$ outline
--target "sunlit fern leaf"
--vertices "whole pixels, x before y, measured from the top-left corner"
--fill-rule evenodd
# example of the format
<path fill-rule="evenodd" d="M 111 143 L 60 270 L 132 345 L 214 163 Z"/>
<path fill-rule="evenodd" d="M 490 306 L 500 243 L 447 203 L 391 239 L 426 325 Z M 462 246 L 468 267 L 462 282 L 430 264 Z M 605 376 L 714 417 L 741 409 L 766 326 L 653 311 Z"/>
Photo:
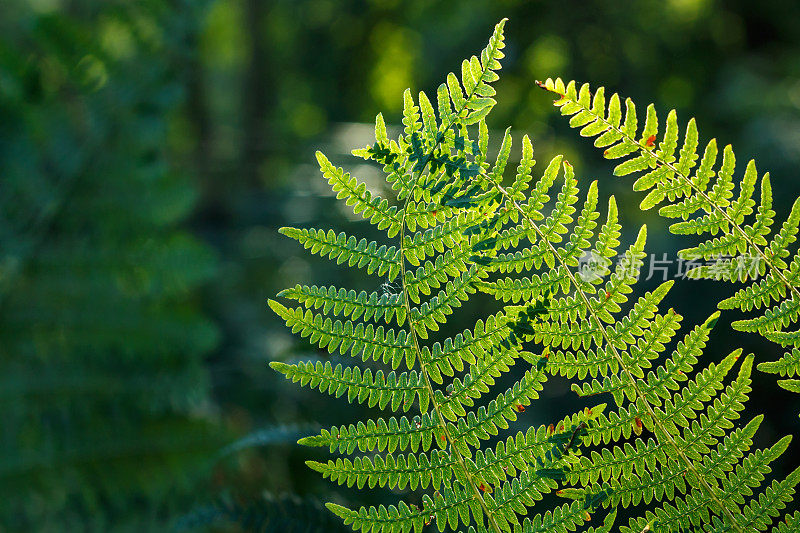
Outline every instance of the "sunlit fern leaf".
<path fill-rule="evenodd" d="M 613 197 L 602 216 L 597 182 L 583 186 L 570 164 L 559 155 L 534 179 L 532 143 L 523 138 L 521 161 L 508 188 L 504 176 L 513 148 L 511 131 L 505 130 L 495 161 L 488 159 L 489 134 L 486 122 L 502 46 L 502 21 L 482 55 L 463 62 L 461 79 L 452 73 L 437 92 L 436 104 L 427 96 L 404 93 L 403 134 L 389 141 L 382 117 L 376 119 L 376 143 L 354 153 L 383 166 L 388 185 L 396 192 L 396 211 L 366 195 L 365 188 L 320 157 L 324 174 L 345 199 L 394 236 L 393 244 L 368 243 L 331 231 L 282 229 L 313 252 L 398 279 L 397 299 L 340 289 L 297 286 L 280 294 L 301 303 L 295 310 L 273 300 L 268 304 L 297 333 L 324 349 L 361 359 L 369 365 L 271 362 L 271 366 L 299 384 L 387 411 L 384 415 L 326 429 L 298 441 L 346 456 L 307 465 L 339 485 L 388 488 L 402 493 L 397 504 L 355 508 L 332 502 L 327 507 L 355 531 L 420 533 L 428 524 L 441 530 L 485 532 L 573 531 L 596 519 L 589 531 L 608 532 L 620 507 L 663 504 L 669 518 L 669 499 L 697 505 L 688 518 L 693 524 L 716 515 L 736 531 L 743 531 L 734 518 L 750 493 L 733 491 L 735 474 L 749 487 L 765 473 L 772 451 L 785 448 L 785 439 L 769 450 L 746 455 L 761 417 L 740 430 L 734 427 L 750 391 L 751 356 L 744 358 L 737 377 L 726 386 L 727 375 L 736 367 L 740 351 L 697 370 L 717 314 L 687 334 L 668 357 L 665 352 L 679 330 L 681 316 L 659 307 L 674 283 L 667 282 L 648 292 L 636 292 L 648 232 L 642 226 L 629 248 L 620 251 L 621 226 Z M 537 399 L 553 373 L 568 377 L 582 396 L 604 395 L 615 404 L 595 403 L 555 423 L 507 434 L 522 412 Z M 442 339 L 436 332 L 453 318 L 454 310 L 478 291 L 498 299 L 494 312 L 459 334 Z M 576 501 L 548 509 L 546 495 L 554 493 Z M 752 208 L 746 194 L 735 208 L 738 214 Z M 672 129 L 663 151 L 674 150 L 677 138 Z M 754 518 L 772 511 L 753 503 Z M 586 256 L 596 259 L 591 272 L 584 271 Z M 715 195 L 728 198 L 727 180 Z M 513 370 L 515 375 L 498 388 L 499 379 Z M 645 132 L 655 131 L 653 110 Z"/>
<path fill-rule="evenodd" d="M 800 380 L 794 379 L 787 379 L 783 380 L 778 380 L 778 385 L 787 390 L 796 393 L 800 393 Z"/>
<path fill-rule="evenodd" d="M 766 372 L 778 374 L 784 376 L 791 377 L 795 375 L 800 375 L 800 349 L 793 348 L 792 351 L 784 355 L 784 357 L 777 361 L 760 363 L 758 366 L 759 370 Z"/>
<path fill-rule="evenodd" d="M 753 498 L 750 504 L 743 508 L 741 513 L 737 519 L 741 528 L 747 531 L 766 531 L 772 524 L 774 518 L 780 516 L 781 511 L 785 508 L 787 503 L 792 501 L 796 491 L 796 487 L 800 480 L 800 469 L 796 469 L 781 481 L 774 481 L 759 494 L 757 499 Z M 714 517 L 712 526 L 706 526 L 705 530 L 715 533 L 724 533 L 731 530 L 730 526 L 723 523 L 718 517 Z M 791 517 L 787 516 L 785 521 L 778 527 L 771 531 L 780 531 L 785 530 L 780 526 L 788 526 L 791 522 Z M 797 522 L 793 526 L 798 527 Z"/>
<path fill-rule="evenodd" d="M 709 506 L 709 498 L 701 494 L 699 490 L 693 489 L 684 497 L 672 499 L 653 512 L 648 512 L 645 517 L 631 520 L 628 528 L 621 528 L 622 531 L 642 531 L 649 523 L 651 532 L 672 531 L 679 529 L 700 528 L 713 524 L 717 530 L 730 531 L 738 530 L 747 531 L 765 531 L 772 522 L 772 517 L 785 505 L 780 496 L 774 501 L 770 502 L 775 496 L 773 490 L 758 499 L 750 498 L 751 504 L 744 510 L 740 508 L 745 497 L 752 497 L 753 489 L 760 486 L 766 474 L 770 472 L 769 464 L 778 458 L 787 448 L 790 438 L 787 436 L 767 450 L 757 450 L 747 455 L 736 468 L 723 477 L 715 490 L 718 498 L 727 503 L 735 510 L 736 524 L 726 523 Z M 792 492 L 799 480 L 795 471 L 782 485 L 782 492 Z"/>
<path fill-rule="evenodd" d="M 282 291 L 278 296 L 297 300 L 308 307 L 316 309 L 323 308 L 323 312 L 327 313 L 332 310 L 333 315 L 343 315 L 353 319 L 358 319 L 363 316 L 363 320 L 371 320 L 375 322 L 385 318 L 386 323 L 396 317 L 397 325 L 402 326 L 405 320 L 405 310 L 399 294 L 390 294 L 375 292 L 368 294 L 364 291 L 357 294 L 354 290 L 337 289 L 332 286 L 328 287 L 304 286 L 297 285 L 296 287 Z"/>
<path fill-rule="evenodd" d="M 348 236 L 343 232 L 336 234 L 331 230 L 299 229 L 286 227 L 280 229 L 280 233 L 297 240 L 313 253 L 325 256 L 339 264 L 346 263 L 350 266 L 357 266 L 366 269 L 369 274 L 375 273 L 379 276 L 387 275 L 390 280 L 394 279 L 400 271 L 400 252 L 395 246 L 378 245 L 375 240 L 369 242 L 365 239 L 358 240 L 352 236 Z"/>
<path fill-rule="evenodd" d="M 615 169 L 615 175 L 638 174 L 632 188 L 638 191 L 649 191 L 639 206 L 644 210 L 661 205 L 659 212 L 664 217 L 682 219 L 669 227 L 673 233 L 702 235 L 706 241 L 681 252 L 681 258 L 691 261 L 688 276 L 748 283 L 736 294 L 720 303 L 720 309 L 763 310 L 762 315 L 732 323 L 735 329 L 755 332 L 784 346 L 800 347 L 800 333 L 796 332 L 800 314 L 796 302 L 800 301 L 800 254 L 791 255 L 787 248 L 796 240 L 800 221 L 800 199 L 796 200 L 788 216 L 779 229 L 773 228 L 775 213 L 772 207 L 772 190 L 768 172 L 760 178 L 754 161 L 749 161 L 743 173 L 737 177 L 735 154 L 730 144 L 723 147 L 721 157 L 715 138 L 706 144 L 701 156 L 698 130 L 694 119 L 689 120 L 682 136 L 675 110 L 670 111 L 661 131 L 655 105 L 648 105 L 643 123 L 632 100 L 626 98 L 624 114 L 620 95 L 614 94 L 608 99 L 602 86 L 592 93 L 588 84 L 566 83 L 559 78 L 536 83 L 541 87 L 559 96 L 554 103 L 584 137 L 595 137 L 595 146 L 603 149 L 607 159 L 622 159 Z M 760 192 L 759 202 L 754 197 L 757 187 Z M 793 354 L 789 351 L 783 359 L 793 359 Z M 765 370 L 770 366 L 758 366 Z"/>
<path fill-rule="evenodd" d="M 333 166 L 323 153 L 317 151 L 317 157 L 322 173 L 331 186 L 333 192 L 337 193 L 337 199 L 344 199 L 347 206 L 352 206 L 355 214 L 359 214 L 381 229 L 386 229 L 389 237 L 396 235 L 401 226 L 401 215 L 398 211 L 396 206 L 389 206 L 388 201 L 379 197 L 373 197 L 364 183 L 359 183 L 356 178 L 340 169 Z"/>

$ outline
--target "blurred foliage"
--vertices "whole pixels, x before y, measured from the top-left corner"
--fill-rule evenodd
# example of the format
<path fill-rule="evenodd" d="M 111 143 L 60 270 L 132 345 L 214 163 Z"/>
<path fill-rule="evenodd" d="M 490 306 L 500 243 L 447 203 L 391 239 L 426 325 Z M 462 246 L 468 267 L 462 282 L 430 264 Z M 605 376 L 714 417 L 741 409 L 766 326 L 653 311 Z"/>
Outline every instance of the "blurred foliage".
<path fill-rule="evenodd" d="M 330 513 L 320 501 L 312 498 L 303 499 L 293 495 L 285 495 L 275 496 L 268 493 L 244 504 L 233 501 L 228 497 L 222 497 L 212 505 L 196 509 L 179 520 L 176 524 L 175 531 L 197 531 L 199 527 L 224 526 L 236 527 L 242 531 L 250 531 L 262 533 L 344 533 L 353 530 L 346 526 L 337 517 Z"/>
<path fill-rule="evenodd" d="M 335 203 L 316 167 L 312 151 L 322 149 L 380 194 L 383 186 L 375 169 L 349 157 L 349 148 L 368 143 L 374 114 L 382 110 L 389 123 L 398 124 L 404 87 L 432 92 L 442 76 L 482 45 L 487 31 L 501 17 L 509 17 L 506 60 L 490 125 L 514 125 L 513 136 L 532 135 L 539 161 L 564 151 L 580 176 L 600 178 L 601 193 L 615 193 L 622 206 L 638 201 L 628 184 L 610 177 L 611 165 L 569 132 L 533 80 L 555 75 L 593 82 L 641 101 L 658 101 L 661 110 L 678 105 L 681 117 L 696 116 L 704 135 L 735 144 L 740 159 L 756 158 L 772 174 L 778 212 L 800 192 L 794 173 L 800 162 L 800 4 L 794 1 L 648 0 L 627 4 L 595 0 L 576 2 L 364 0 L 4 0 L 0 5 L 0 397 L 3 412 L 0 522 L 10 530 L 104 529 L 103 519 L 133 530 L 150 520 L 161 523 L 229 490 L 254 501 L 263 490 L 323 495 L 332 488 L 303 465 L 309 454 L 283 444 L 238 452 L 206 468 L 231 439 L 271 425 L 323 422 L 328 426 L 370 416 L 358 407 L 344 407 L 287 383 L 265 365 L 271 359 L 290 359 L 311 349 L 295 342 L 264 303 L 284 286 L 315 282 L 375 291 L 385 280 L 357 278 L 324 262 L 301 258 L 274 230 L 283 225 L 327 227 L 375 238 Z M 756 375 L 755 412 L 786 404 L 786 412 L 773 412 L 762 428 L 765 440 L 797 429 L 795 396 L 776 390 L 773 379 Z M 692 324 L 706 317 L 725 288 L 694 281 L 677 285 L 670 300 Z M 573 396 L 556 384 L 540 405 L 553 412 L 526 411 L 521 424 L 538 423 L 569 411 Z M 652 253 L 675 248 L 658 218 L 623 208 L 623 226 L 649 223 Z M 715 340 L 709 354 L 740 345 L 763 360 L 776 359 L 780 351 L 733 333 Z M 464 320 L 482 313 L 479 301 L 461 311 Z M 341 499 L 362 498 L 344 490 Z"/>
<path fill-rule="evenodd" d="M 163 4 L 143 1 L 135 5 L 110 7 L 99 12 L 77 5 L 58 13 L 38 12 L 23 4 L 4 3 L 0 11 L 0 160 L 3 187 L 0 199 L 0 408 L 3 414 L 0 469 L 0 520 L 11 530 L 107 530 L 126 527 L 124 515 L 140 526 L 152 509 L 146 501 L 166 505 L 176 487 L 184 487 L 222 441 L 215 424 L 203 356 L 218 344 L 218 327 L 201 313 L 195 288 L 215 274 L 216 262 L 213 250 L 176 226 L 190 211 L 197 195 L 193 183 L 169 164 L 165 149 L 171 108 L 180 102 L 181 92 L 162 54 L 166 39 L 174 37 Z"/>

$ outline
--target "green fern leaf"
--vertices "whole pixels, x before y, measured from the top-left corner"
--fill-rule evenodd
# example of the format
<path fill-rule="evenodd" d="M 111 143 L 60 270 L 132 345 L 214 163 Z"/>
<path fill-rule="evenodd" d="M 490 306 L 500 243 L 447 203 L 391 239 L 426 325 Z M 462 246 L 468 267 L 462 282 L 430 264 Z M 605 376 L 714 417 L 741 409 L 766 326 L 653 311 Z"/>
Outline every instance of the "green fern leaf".
<path fill-rule="evenodd" d="M 391 412 L 388 416 L 325 429 L 298 442 L 347 455 L 307 465 L 338 485 L 421 492 L 421 506 L 402 495 L 396 504 L 354 508 L 332 503 L 327 507 L 355 531 L 418 533 L 430 524 L 439 529 L 485 532 L 575 531 L 598 514 L 603 518 L 587 531 L 609 532 L 621 507 L 648 505 L 647 515 L 630 523 L 644 528 L 657 522 L 682 527 L 709 525 L 741 532 L 779 511 L 793 488 L 794 477 L 753 499 L 754 490 L 789 443 L 785 438 L 767 450 L 750 450 L 762 416 L 736 427 L 751 389 L 752 355 L 739 361 L 741 350 L 697 370 L 718 313 L 685 335 L 669 355 L 664 354 L 680 329 L 681 315 L 659 309 L 674 283 L 669 281 L 648 292 L 636 292 L 648 232 L 643 226 L 632 244 L 620 254 L 622 228 L 613 196 L 602 219 L 597 181 L 583 188 L 572 166 L 558 155 L 535 180 L 532 142 L 523 137 L 520 162 L 509 188 L 503 179 L 512 151 L 512 132 L 505 130 L 494 162 L 488 158 L 489 131 L 484 119 L 494 104 L 492 86 L 501 59 L 503 20 L 482 53 L 463 62 L 460 77 L 451 73 L 438 89 L 435 102 L 424 93 L 404 92 L 403 133 L 395 140 L 388 139 L 382 116 L 376 117 L 376 143 L 355 153 L 381 165 L 398 202 L 396 209 L 368 194 L 365 187 L 319 155 L 323 173 L 339 196 L 395 240 L 392 246 L 318 230 L 282 229 L 310 251 L 398 280 L 397 294 L 383 296 L 333 288 L 298 286 L 280 294 L 304 306 L 293 310 L 273 300 L 268 303 L 293 331 L 324 350 L 361 358 L 369 367 L 328 362 L 270 363 L 273 368 L 302 385 Z M 656 109 L 650 106 L 640 132 L 634 104 L 627 101 L 624 120 L 620 99 L 550 81 L 573 125 L 625 160 L 616 168 L 619 174 L 645 171 L 636 187 L 651 191 L 646 203 L 685 202 L 674 215 L 703 210 L 706 215 L 678 222 L 675 231 L 721 233 L 754 217 L 746 238 L 767 244 L 772 220 L 769 181 L 761 181 L 762 201 L 758 208 L 752 199 L 758 179 L 751 165 L 735 198 L 733 150 L 726 148 L 718 170 L 714 144 L 697 163 L 697 131 L 691 121 L 681 148 L 676 113 L 669 113 L 660 142 Z M 540 395 L 550 375 L 564 375 L 581 396 L 609 395 L 615 406 L 599 403 L 552 423 L 505 435 Z M 784 328 L 797 320 L 793 300 L 786 300 L 777 275 L 728 302 L 735 307 L 757 292 L 766 305 L 775 299 L 778 308 L 736 326 L 794 339 Z M 444 326 L 450 329 L 455 310 L 479 290 L 499 301 L 493 313 L 455 336 L 429 339 Z M 772 257 L 784 261 L 781 244 L 794 236 L 791 222 L 772 242 Z M 742 241 L 719 239 L 702 250 L 739 250 Z M 547 494 L 555 494 L 575 501 L 549 508 Z M 682 182 L 673 167 L 696 173 L 690 186 Z M 692 187 L 703 190 L 705 196 L 691 196 Z M 738 364 L 738 374 L 728 383 L 728 376 Z"/>

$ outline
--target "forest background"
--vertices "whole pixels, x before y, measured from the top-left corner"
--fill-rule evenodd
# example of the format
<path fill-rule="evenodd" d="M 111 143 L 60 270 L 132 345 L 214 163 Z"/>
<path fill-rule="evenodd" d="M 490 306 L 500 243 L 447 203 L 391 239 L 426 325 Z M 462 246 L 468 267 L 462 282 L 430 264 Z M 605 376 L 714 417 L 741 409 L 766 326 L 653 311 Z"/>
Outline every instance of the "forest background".
<path fill-rule="evenodd" d="M 236 503 L 268 513 L 314 508 L 335 490 L 345 502 L 380 503 L 393 497 L 378 491 L 358 494 L 332 486 L 302 464 L 325 453 L 295 447 L 296 438 L 320 425 L 349 423 L 366 416 L 368 408 L 342 404 L 289 384 L 266 363 L 308 355 L 312 348 L 294 339 L 264 303 L 281 289 L 302 282 L 380 291 L 384 280 L 367 278 L 305 254 L 275 231 L 282 226 L 320 227 L 378 238 L 333 197 L 317 169 L 313 151 L 320 149 L 385 196 L 379 170 L 349 156 L 350 149 L 369 143 L 374 115 L 381 111 L 389 124 L 399 125 L 403 90 L 434 92 L 444 75 L 481 48 L 494 23 L 508 16 L 506 58 L 489 127 L 513 126 L 514 139 L 530 134 L 540 163 L 564 152 L 582 180 L 599 179 L 602 195 L 617 194 L 625 228 L 649 224 L 649 252 L 669 262 L 667 276 L 678 274 L 673 251 L 683 246 L 668 233 L 663 219 L 635 208 L 640 198 L 586 142 L 571 132 L 533 80 L 554 76 L 591 82 L 645 103 L 655 100 L 661 113 L 675 106 L 683 120 L 696 116 L 704 140 L 715 137 L 771 173 L 778 213 L 786 213 L 800 189 L 800 5 L 795 1 L 692 0 L 592 1 L 206 0 L 5 0 L 0 3 L 0 497 L 0 531 L 141 531 L 186 526 Z M 773 443 L 775 436 L 798 431 L 799 398 L 775 386 L 775 377 L 756 372 L 752 412 L 768 413 L 756 444 Z M 711 282 L 680 282 L 668 301 L 692 324 L 702 322 L 731 287 Z M 739 345 L 762 361 L 777 359 L 781 348 L 725 329 L 734 317 L 724 314 L 708 353 L 720 358 Z M 565 383 L 555 381 L 544 398 L 518 420 L 520 427 L 552 421 L 579 405 Z M 482 316 L 480 299 L 459 313 L 466 324 Z M 665 274 L 656 269 L 650 281 L 654 286 Z M 300 499 L 270 499 L 291 493 Z"/>

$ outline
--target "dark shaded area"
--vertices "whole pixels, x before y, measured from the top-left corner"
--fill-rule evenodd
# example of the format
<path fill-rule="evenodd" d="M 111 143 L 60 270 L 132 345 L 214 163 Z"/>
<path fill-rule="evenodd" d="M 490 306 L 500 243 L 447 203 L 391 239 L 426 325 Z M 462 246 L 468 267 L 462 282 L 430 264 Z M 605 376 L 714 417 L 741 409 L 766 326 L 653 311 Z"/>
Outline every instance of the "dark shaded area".
<path fill-rule="evenodd" d="M 389 196 L 378 170 L 349 156 L 349 150 L 371 142 L 373 116 L 381 110 L 389 125 L 399 125 L 403 88 L 433 93 L 448 71 L 458 71 L 462 59 L 480 50 L 497 20 L 509 16 L 505 64 L 489 126 L 500 131 L 511 124 L 516 145 L 524 132 L 532 136 L 541 170 L 555 153 L 565 153 L 585 185 L 598 178 L 603 195 L 616 194 L 628 243 L 641 223 L 649 224 L 649 250 L 657 255 L 687 244 L 668 235 L 663 218 L 634 209 L 640 199 L 628 182 L 611 177 L 612 166 L 557 117 L 549 97 L 532 82 L 553 75 L 607 86 L 645 105 L 654 100 L 662 114 L 676 106 L 681 120 L 696 116 L 703 142 L 713 137 L 736 148 L 740 167 L 751 157 L 771 173 L 779 222 L 800 192 L 800 3 L 790 1 L 648 0 L 633 3 L 480 1 L 186 0 L 103 1 L 11 0 L 0 3 L 0 410 L 0 527 L 9 531 L 162 530 L 193 509 L 256 509 L 263 491 L 342 501 L 358 504 L 394 502 L 398 496 L 382 490 L 357 492 L 333 486 L 305 467 L 303 460 L 327 457 L 325 451 L 293 447 L 293 438 L 260 438 L 222 458 L 219 452 L 237 438 L 262 429 L 261 436 L 285 424 L 344 424 L 379 413 L 293 386 L 267 367 L 268 360 L 322 355 L 292 337 L 264 303 L 281 289 L 303 282 L 375 291 L 386 281 L 313 258 L 275 231 L 282 226 L 330 228 L 378 240 L 384 237 L 336 202 L 317 170 L 314 150 L 322 149 L 336 165 L 344 165 L 380 195 Z M 767 412 L 757 443 L 764 446 L 798 429 L 799 398 L 775 386 L 775 377 L 755 372 L 755 390 L 745 418 Z M 702 282 L 678 283 L 667 302 L 683 315 L 686 329 L 704 320 L 731 287 Z M 783 350 L 754 336 L 735 334 L 727 325 L 738 317 L 725 313 L 706 354 L 717 361 L 739 345 L 762 361 L 777 359 Z M 554 379 L 514 429 L 552 421 L 581 405 L 564 382 Z M 494 303 L 478 296 L 455 314 L 445 336 L 471 326 Z M 783 474 L 796 465 L 794 446 L 780 464 Z"/>

